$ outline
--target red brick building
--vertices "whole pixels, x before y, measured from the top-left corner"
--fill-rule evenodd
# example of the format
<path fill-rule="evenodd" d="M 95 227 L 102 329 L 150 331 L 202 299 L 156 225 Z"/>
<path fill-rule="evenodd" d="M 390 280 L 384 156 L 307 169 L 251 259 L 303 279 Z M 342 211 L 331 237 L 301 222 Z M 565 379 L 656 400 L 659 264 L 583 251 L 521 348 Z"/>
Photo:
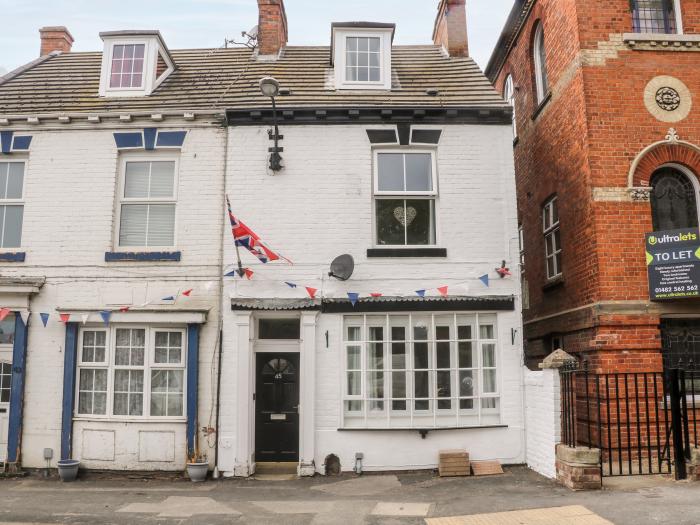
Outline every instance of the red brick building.
<path fill-rule="evenodd" d="M 514 145 L 519 211 L 523 242 L 526 352 L 531 365 L 558 346 L 587 358 L 594 369 L 605 371 L 661 369 L 662 363 L 677 364 L 679 360 L 700 362 L 700 299 L 650 300 L 644 233 L 685 228 L 697 232 L 700 149 L 700 0 L 517 0 L 485 73 L 514 106 Z"/>

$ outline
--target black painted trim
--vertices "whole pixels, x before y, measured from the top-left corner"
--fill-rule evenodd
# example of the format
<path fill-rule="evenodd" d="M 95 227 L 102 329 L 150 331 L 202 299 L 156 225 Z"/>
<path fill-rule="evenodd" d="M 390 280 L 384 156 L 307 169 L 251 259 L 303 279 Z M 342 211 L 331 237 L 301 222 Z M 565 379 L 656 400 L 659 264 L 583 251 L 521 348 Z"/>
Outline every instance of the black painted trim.
<path fill-rule="evenodd" d="M 181 259 L 181 251 L 176 251 L 174 252 L 105 252 L 105 262 L 179 262 Z"/>
<path fill-rule="evenodd" d="M 550 91 L 543 99 L 535 110 L 531 118 L 532 120 L 536 120 L 536 119 L 546 106 L 548 104 L 552 97 L 552 92 Z"/>
<path fill-rule="evenodd" d="M 411 124 L 407 123 L 398 123 L 397 126 L 398 134 L 399 138 L 399 142 L 401 146 L 408 146 L 410 142 L 411 134 Z"/>
<path fill-rule="evenodd" d="M 381 248 L 367 249 L 367 258 L 381 258 L 383 257 L 390 258 L 443 258 L 447 257 L 447 248 L 413 248 Z"/>
<path fill-rule="evenodd" d="M 368 136 L 370 143 L 375 144 L 396 144 L 397 140 L 396 131 L 391 129 L 367 129 L 366 132 Z"/>
<path fill-rule="evenodd" d="M 331 107 L 280 108 L 277 110 L 283 112 L 285 119 L 285 125 L 317 123 L 331 124 L 346 124 L 350 122 L 365 124 L 407 123 L 418 124 L 481 124 L 512 125 L 512 107 L 491 107 L 398 107 L 394 108 L 380 107 L 371 107 L 357 108 Z M 272 107 L 227 110 L 227 125 L 232 126 L 255 125 L 266 125 L 273 124 L 273 116 Z"/>
<path fill-rule="evenodd" d="M 432 299 L 412 300 L 408 299 L 388 300 L 359 301 L 354 305 L 348 300 L 323 301 L 321 309 L 321 313 L 384 313 L 401 312 L 476 311 L 513 311 L 515 307 L 514 297 L 492 298 L 483 298 L 475 297 L 467 299 L 452 299 L 448 298 L 436 300 Z"/>
<path fill-rule="evenodd" d="M 26 256 L 26 252 L 10 252 L 6 253 L 0 253 L 0 262 L 4 262 L 19 263 L 25 262 Z"/>
<path fill-rule="evenodd" d="M 414 129 L 412 135 L 412 139 L 411 139 L 414 144 L 438 144 L 441 138 L 442 130 L 432 130 Z"/>

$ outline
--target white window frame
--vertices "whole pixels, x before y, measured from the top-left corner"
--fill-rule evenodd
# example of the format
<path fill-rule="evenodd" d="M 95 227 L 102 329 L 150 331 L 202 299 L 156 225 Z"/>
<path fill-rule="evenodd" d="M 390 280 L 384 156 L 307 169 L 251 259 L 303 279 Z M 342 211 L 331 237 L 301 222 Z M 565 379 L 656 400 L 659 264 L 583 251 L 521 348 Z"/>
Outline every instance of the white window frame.
<path fill-rule="evenodd" d="M 355 30 L 340 28 L 333 28 L 334 59 L 334 72 L 336 89 L 377 90 L 391 90 L 392 80 L 392 62 L 391 58 L 392 38 L 392 29 L 368 29 Z M 347 79 L 346 62 L 347 37 L 368 38 L 380 38 L 380 81 L 351 81 Z"/>
<path fill-rule="evenodd" d="M 505 80 L 504 85 L 503 96 L 505 101 L 511 106 L 512 110 L 512 125 L 513 137 L 517 138 L 516 110 L 515 103 L 515 87 L 514 80 L 512 74 L 508 74 Z"/>
<path fill-rule="evenodd" d="M 437 150 L 428 148 L 392 148 L 382 147 L 373 149 L 373 170 L 372 231 L 373 247 L 378 248 L 430 248 L 439 246 L 438 201 L 439 195 L 437 165 Z M 407 243 L 390 245 L 378 244 L 377 227 L 376 201 L 390 198 L 409 200 L 433 200 L 433 225 L 435 233 L 435 242 L 431 244 L 424 244 L 416 245 Z M 394 154 L 430 154 L 432 163 L 432 190 L 426 191 L 379 191 L 379 155 L 387 153 Z"/>
<path fill-rule="evenodd" d="M 158 37 L 150 35 L 118 38 L 112 37 L 104 38 L 104 48 L 102 58 L 99 97 L 127 97 L 148 96 L 175 70 L 175 66 Z M 144 44 L 144 60 L 141 87 L 114 88 L 110 86 L 111 70 L 114 46 L 119 45 L 132 45 L 135 44 Z M 159 52 L 164 59 L 168 67 L 160 76 L 156 77 Z"/>
<path fill-rule="evenodd" d="M 546 59 L 543 64 L 542 55 L 546 55 L 546 45 L 544 35 L 544 29 L 542 21 L 539 21 L 536 26 L 533 43 L 533 59 L 535 78 L 537 103 L 541 104 L 549 93 L 549 82 L 547 70 Z"/>
<path fill-rule="evenodd" d="M 25 200 L 27 165 L 27 159 L 22 159 L 8 158 L 7 160 L 3 159 L 0 159 L 0 164 L 23 164 L 22 193 L 20 198 L 4 199 L 0 199 L 0 206 L 22 206 L 22 228 L 20 232 L 20 242 L 18 247 L 3 247 L 4 242 L 5 224 L 5 218 L 3 215 L 2 230 L 0 230 L 0 252 L 5 251 L 11 251 L 20 249 L 23 245 L 24 237 L 24 222 Z"/>
<path fill-rule="evenodd" d="M 675 19 L 676 27 L 676 32 L 668 34 L 664 33 L 662 34 L 669 35 L 683 35 L 684 33 L 682 17 L 681 0 L 669 0 L 673 2 Z M 638 34 L 655 34 L 653 33 L 635 33 Z M 631 11 L 632 16 L 634 16 L 634 10 Z"/>
<path fill-rule="evenodd" d="M 148 155 L 128 153 L 121 156 L 119 163 L 119 167 L 115 215 L 116 219 L 113 233 L 114 239 L 113 246 L 115 251 L 132 252 L 154 252 L 177 248 L 178 204 L 179 166 L 179 156 L 169 152 L 154 152 Z M 175 206 L 173 243 L 170 247 L 165 245 L 159 246 L 120 246 L 121 213 L 123 204 L 142 204 L 146 205 L 153 204 L 171 204 Z M 174 162 L 173 198 L 132 198 L 128 199 L 124 197 L 126 172 L 126 164 L 137 162 Z"/>
<path fill-rule="evenodd" d="M 9 405 L 10 401 L 11 393 L 11 389 L 12 367 L 12 361 L 0 358 L 0 369 L 4 365 L 9 366 L 9 374 L 0 374 L 0 376 L 5 375 L 10 376 L 10 387 L 8 390 L 10 396 L 7 401 L 2 401 L 1 392 L 2 394 L 2 389 L 0 389 L 0 406 L 4 407 Z"/>
<path fill-rule="evenodd" d="M 558 196 L 555 195 L 546 201 L 542 208 L 542 221 L 545 255 L 545 272 L 548 280 L 553 280 L 559 278 L 562 274 L 562 269 L 557 261 L 557 255 L 561 259 L 562 247 L 556 243 L 556 233 L 560 231 L 560 218 L 558 204 Z M 554 249 L 553 253 L 549 253 L 547 247 L 547 239 L 552 236 L 552 245 Z M 548 260 L 553 258 L 555 272 L 550 276 Z M 554 219 L 554 210 L 555 206 L 557 210 L 556 221 Z"/>
<path fill-rule="evenodd" d="M 342 349 L 340 387 L 342 428 L 406 428 L 457 428 L 499 424 L 502 420 L 502 361 L 497 312 L 452 312 L 377 314 L 349 314 L 341 318 Z M 384 332 L 383 345 L 384 409 L 376 411 L 377 416 L 371 416 L 369 406 L 371 401 L 376 399 L 369 397 L 368 366 L 369 344 L 369 326 L 380 326 L 372 321 L 382 319 Z M 451 355 L 451 394 L 449 398 L 437 398 L 437 341 L 435 331 L 436 319 L 451 318 L 451 338 L 439 342 L 449 342 Z M 391 317 L 408 319 L 405 356 L 406 364 L 404 369 L 392 369 L 391 326 Z M 416 369 L 414 365 L 414 320 L 429 318 L 431 323 L 428 331 L 429 367 Z M 348 388 L 347 350 L 348 346 L 361 346 L 361 394 L 349 396 Z M 406 376 L 406 410 L 393 410 L 393 401 L 405 399 L 392 397 L 392 372 L 404 372 Z M 472 396 L 461 396 L 459 388 L 460 371 L 471 371 L 478 378 Z M 415 371 L 429 371 L 429 398 L 415 398 Z M 458 342 L 469 342 L 476 360 L 471 368 L 460 368 Z M 471 317 L 471 339 L 459 339 L 457 329 L 459 317 Z M 496 369 L 495 392 L 484 392 L 483 372 L 488 369 Z M 490 344 L 494 345 L 495 367 L 483 367 L 483 347 Z M 347 341 L 347 330 L 349 326 L 360 327 L 360 341 Z M 493 326 L 494 339 L 481 339 L 482 322 Z M 362 401 L 362 410 L 352 415 L 346 408 L 346 402 Z M 427 410 L 415 409 L 415 400 L 428 400 L 431 408 Z M 460 400 L 473 399 L 473 409 L 460 409 Z M 496 408 L 484 408 L 481 402 L 486 399 L 496 399 Z M 451 409 L 439 409 L 439 400 L 451 400 Z M 408 424 L 391 424 L 397 418 L 408 419 Z"/>
<path fill-rule="evenodd" d="M 112 323 L 107 327 L 100 325 L 89 325 L 81 326 L 78 333 L 78 357 L 76 367 L 75 398 L 73 420 L 125 421 L 152 422 L 183 422 L 187 420 L 187 329 L 180 326 L 129 324 Z M 182 399 L 183 411 L 182 416 L 151 416 L 151 373 L 155 370 L 181 370 L 183 374 L 183 388 Z M 115 371 L 124 369 L 135 370 L 142 370 L 144 374 L 143 381 L 143 415 L 114 415 L 114 381 Z M 79 414 L 80 370 L 101 369 L 107 370 L 107 391 L 106 414 Z M 144 366 L 114 365 L 116 349 L 116 335 L 117 329 L 141 329 L 145 331 Z M 182 347 L 181 364 L 155 364 L 155 333 L 161 331 L 182 333 Z M 83 362 L 82 358 L 83 342 L 83 334 L 87 331 L 105 331 L 107 346 L 105 354 L 106 362 L 101 363 Z"/>

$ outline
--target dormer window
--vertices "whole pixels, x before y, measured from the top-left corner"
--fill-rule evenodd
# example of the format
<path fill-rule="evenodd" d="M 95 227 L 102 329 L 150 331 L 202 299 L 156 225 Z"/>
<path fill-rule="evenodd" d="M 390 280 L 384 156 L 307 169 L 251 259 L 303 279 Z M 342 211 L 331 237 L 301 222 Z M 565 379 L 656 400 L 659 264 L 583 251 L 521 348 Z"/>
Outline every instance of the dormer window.
<path fill-rule="evenodd" d="M 394 24 L 383 24 L 360 22 L 336 23 L 332 25 L 332 61 L 335 72 L 335 89 L 350 89 L 361 90 L 368 89 L 391 90 L 391 51 L 393 36 L 395 28 Z"/>
<path fill-rule="evenodd" d="M 99 95 L 105 97 L 124 97 L 149 96 L 175 69 L 175 65 L 158 31 L 118 31 L 99 34 L 104 42 L 104 48 L 102 64 L 102 71 Z"/>

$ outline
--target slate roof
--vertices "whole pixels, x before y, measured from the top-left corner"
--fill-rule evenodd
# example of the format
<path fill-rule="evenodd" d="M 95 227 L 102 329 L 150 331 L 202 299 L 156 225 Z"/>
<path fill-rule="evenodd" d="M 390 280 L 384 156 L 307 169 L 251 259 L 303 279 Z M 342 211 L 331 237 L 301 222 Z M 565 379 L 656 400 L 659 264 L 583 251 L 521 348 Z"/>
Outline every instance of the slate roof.
<path fill-rule="evenodd" d="M 333 89 L 329 47 L 287 47 L 282 58 L 275 62 L 256 61 L 252 56 L 252 51 L 245 48 L 175 50 L 170 52 L 178 68 L 150 96 L 133 98 L 99 98 L 98 93 L 102 52 L 73 52 L 50 57 L 32 65 L 13 77 L 11 73 L 0 80 L 0 115 L 38 115 L 52 113 L 82 113 L 158 111 L 249 109 L 269 107 L 269 101 L 260 94 L 257 81 L 264 76 L 273 76 L 279 80 L 282 88 L 290 88 L 291 94 L 277 98 L 280 108 L 336 107 L 448 107 L 503 108 L 507 106 L 471 58 L 447 58 L 437 45 L 395 46 L 392 52 L 393 86 L 391 91 L 337 91 Z M 434 97 L 425 93 L 429 89 L 437 89 L 440 93 Z"/>

